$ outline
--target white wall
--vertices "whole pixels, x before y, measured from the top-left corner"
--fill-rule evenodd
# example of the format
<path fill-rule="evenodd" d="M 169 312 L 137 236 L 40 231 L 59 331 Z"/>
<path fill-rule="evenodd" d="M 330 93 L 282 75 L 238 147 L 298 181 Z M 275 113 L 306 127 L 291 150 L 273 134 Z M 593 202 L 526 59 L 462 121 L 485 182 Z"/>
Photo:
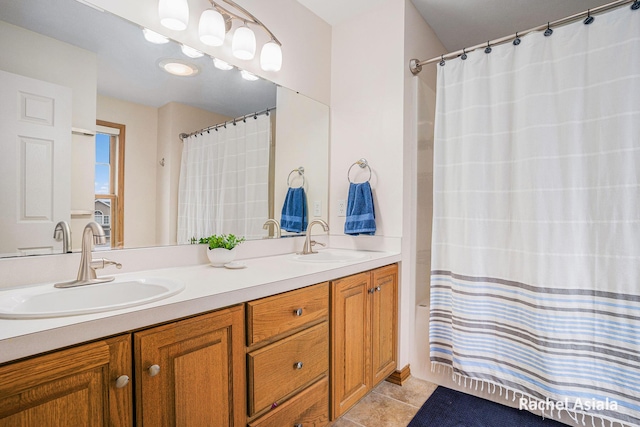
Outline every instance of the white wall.
<path fill-rule="evenodd" d="M 314 101 L 307 97 L 290 90 L 278 87 L 277 95 L 275 177 L 274 216 L 279 222 L 284 201 L 287 191 L 287 179 L 291 171 L 301 166 L 305 167 L 305 191 L 307 195 L 309 213 L 308 217 L 309 222 L 315 218 L 328 219 L 328 172 L 327 168 L 329 152 L 329 107 Z M 315 201 L 321 201 L 321 215 L 314 216 L 313 206 Z M 295 172 L 291 177 L 292 186 L 299 186 L 302 182 Z M 319 227 L 315 232 L 321 232 Z"/>
<path fill-rule="evenodd" d="M 124 244 L 128 247 L 142 247 L 155 245 L 156 220 L 155 205 L 156 179 L 156 150 L 158 138 L 158 112 L 156 108 L 104 96 L 98 94 L 97 103 L 97 119 L 125 125 L 125 161 L 124 180 L 125 184 L 124 201 Z"/>
<path fill-rule="evenodd" d="M 157 187 L 154 194 L 156 198 L 155 206 L 157 214 L 156 243 L 160 245 L 177 244 L 177 220 L 179 179 L 182 151 L 182 143 L 178 136 L 182 133 L 188 133 L 229 120 L 232 118 L 175 102 L 171 102 L 158 109 L 158 124 L 157 167 L 156 177 Z M 164 166 L 159 165 L 160 159 L 164 159 Z"/>
<path fill-rule="evenodd" d="M 22 28 L 0 21 L 0 69 L 13 73 L 72 88 L 72 127 L 91 130 L 95 130 L 96 110 L 97 64 L 96 54 Z M 74 134 L 72 138 L 71 203 L 71 211 L 88 211 L 89 215 L 71 215 L 72 246 L 75 250 L 80 248 L 82 229 L 87 222 L 93 220 L 93 199 L 94 189 L 93 176 L 89 180 L 85 180 L 86 164 L 85 159 L 89 158 L 93 160 L 95 156 L 95 148 L 92 137 Z"/>
<path fill-rule="evenodd" d="M 325 104 L 329 105 L 330 91 L 331 43 L 331 27 L 326 23 L 295 0 L 238 0 L 237 3 L 252 13 L 266 25 L 282 43 L 283 57 L 282 71 L 276 72 L 264 72 L 259 67 L 259 49 L 268 39 L 267 34 L 256 27 L 255 31 L 258 49 L 255 59 L 251 61 L 237 60 L 231 53 L 231 37 L 233 29 L 227 35 L 227 39 L 224 45 L 220 47 L 206 46 L 199 41 L 197 31 L 200 14 L 211 5 L 207 0 L 189 0 L 190 10 L 189 26 L 185 31 L 179 32 L 170 30 L 160 25 L 157 14 L 158 0 L 85 0 L 85 1 L 181 42 L 240 67 L 281 85 L 302 93 Z"/>
<path fill-rule="evenodd" d="M 376 215 L 377 235 L 402 237 L 403 135 L 403 37 L 404 17 L 403 0 L 389 0 L 369 11 L 334 27 L 332 37 L 331 139 L 330 170 L 330 212 L 331 234 L 343 234 L 345 217 L 338 217 L 337 200 L 347 198 L 349 183 L 347 179 L 347 171 L 354 162 L 361 158 L 366 158 L 372 170 L 371 184 L 373 192 Z M 368 172 L 358 175 L 359 168 L 355 166 L 352 170 L 352 179 L 360 182 L 368 176 Z M 367 235 L 358 238 L 367 240 Z"/>

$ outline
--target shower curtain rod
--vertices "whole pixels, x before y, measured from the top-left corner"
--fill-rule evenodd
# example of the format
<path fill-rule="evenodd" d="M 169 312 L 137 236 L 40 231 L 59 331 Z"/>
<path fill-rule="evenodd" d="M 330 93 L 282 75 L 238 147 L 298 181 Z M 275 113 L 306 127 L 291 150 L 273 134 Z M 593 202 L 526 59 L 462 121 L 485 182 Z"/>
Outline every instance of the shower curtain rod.
<path fill-rule="evenodd" d="M 256 119 L 258 115 L 264 114 L 268 115 L 270 111 L 276 110 L 276 107 L 271 107 L 260 111 L 235 118 L 222 123 L 221 123 L 204 128 L 200 130 L 189 133 L 180 133 L 179 137 L 182 142 L 184 139 L 194 135 L 200 134 L 201 136 L 204 132 L 208 132 L 211 130 L 216 130 L 220 127 L 226 127 L 227 124 L 232 124 L 235 126 L 237 122 L 241 121 L 246 122 L 246 119 L 252 117 Z"/>
<path fill-rule="evenodd" d="M 410 71 L 415 75 L 419 74 L 423 65 L 454 58 L 464 53 L 470 52 L 476 49 L 502 44 L 508 42 L 532 32 L 538 31 L 552 27 L 557 27 L 571 23 L 590 16 L 590 15 L 610 10 L 633 2 L 632 8 L 635 10 L 640 9 L 640 0 L 618 0 L 613 2 L 564 18 L 520 32 L 484 43 L 443 55 L 426 60 L 420 61 L 417 59 L 411 59 L 409 65 Z"/>

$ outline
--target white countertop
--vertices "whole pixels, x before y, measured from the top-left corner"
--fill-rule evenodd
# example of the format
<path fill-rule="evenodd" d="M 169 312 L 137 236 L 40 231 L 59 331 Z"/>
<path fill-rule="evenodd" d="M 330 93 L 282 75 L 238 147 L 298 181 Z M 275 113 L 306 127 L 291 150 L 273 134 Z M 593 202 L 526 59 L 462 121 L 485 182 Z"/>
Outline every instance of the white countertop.
<path fill-rule="evenodd" d="M 203 265 L 152 270 L 116 275 L 116 279 L 157 278 L 182 281 L 186 288 L 181 292 L 168 298 L 147 304 L 114 311 L 43 319 L 0 319 L 0 363 L 9 361 L 56 349 L 169 321 L 327 281 L 401 261 L 401 254 L 396 252 L 366 252 L 366 258 L 347 262 L 314 263 L 295 261 L 292 254 L 241 260 L 248 268 L 234 270 Z M 346 251 L 354 253 L 363 251 Z"/>

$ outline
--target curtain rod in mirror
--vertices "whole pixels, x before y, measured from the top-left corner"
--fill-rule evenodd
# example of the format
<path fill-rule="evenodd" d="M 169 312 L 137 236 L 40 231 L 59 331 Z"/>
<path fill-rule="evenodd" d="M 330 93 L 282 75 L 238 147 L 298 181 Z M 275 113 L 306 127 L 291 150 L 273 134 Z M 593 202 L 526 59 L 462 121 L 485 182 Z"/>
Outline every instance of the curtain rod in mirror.
<path fill-rule="evenodd" d="M 256 119 L 258 115 L 266 114 L 268 116 L 270 111 L 276 110 L 276 107 L 270 107 L 260 111 L 242 116 L 229 120 L 225 122 L 210 126 L 190 133 L 180 133 L 179 137 L 183 142 L 185 138 L 199 134 L 201 135 L 205 132 L 209 132 L 211 130 L 216 130 L 220 127 L 226 127 L 227 124 L 232 124 L 235 126 L 238 121 L 246 122 L 246 119 L 252 117 Z"/>

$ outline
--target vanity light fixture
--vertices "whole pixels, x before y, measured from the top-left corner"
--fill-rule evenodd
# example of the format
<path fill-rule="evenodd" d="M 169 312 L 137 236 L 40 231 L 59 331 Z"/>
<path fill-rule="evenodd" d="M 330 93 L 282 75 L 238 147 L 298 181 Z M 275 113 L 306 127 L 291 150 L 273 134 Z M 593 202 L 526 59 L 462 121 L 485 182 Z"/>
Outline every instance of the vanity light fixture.
<path fill-rule="evenodd" d="M 245 25 L 237 28 L 234 33 L 232 41 L 232 52 L 235 57 L 242 60 L 251 60 L 254 58 L 256 49 L 256 38 L 253 31 Z"/>
<path fill-rule="evenodd" d="M 260 56 L 260 64 L 262 69 L 266 71 L 280 71 L 282 64 L 282 54 L 281 43 L 265 25 L 252 14 L 232 0 L 221 0 L 232 7 L 234 11 L 229 10 L 213 0 L 209 0 L 211 7 L 202 12 L 198 26 L 198 33 L 201 43 L 210 46 L 223 46 L 227 34 L 232 28 L 234 20 L 243 23 L 235 29 L 232 39 L 232 52 L 235 57 L 244 60 L 251 60 L 255 57 L 256 49 L 256 35 L 249 26 L 261 27 L 269 35 L 269 41 L 263 46 Z M 188 9 L 187 0 L 159 0 L 159 14 L 162 25 L 172 29 L 185 29 L 188 23 Z"/>
<path fill-rule="evenodd" d="M 234 67 L 226 62 L 222 60 L 217 58 L 213 58 L 213 62 L 215 67 L 221 70 L 226 71 L 233 69 Z"/>
<path fill-rule="evenodd" d="M 189 21 L 189 8 L 187 0 L 159 0 L 158 11 L 161 25 L 172 30 L 181 31 L 186 29 Z"/>
<path fill-rule="evenodd" d="M 250 72 L 245 70 L 241 70 L 241 75 L 243 79 L 250 81 L 255 81 L 259 79 L 259 77 L 254 74 Z"/>
<path fill-rule="evenodd" d="M 143 34 L 146 40 L 152 43 L 157 44 L 164 44 L 169 42 L 168 38 L 158 33 L 153 31 L 146 28 L 143 28 Z"/>
<path fill-rule="evenodd" d="M 202 57 L 204 54 L 198 50 L 186 45 L 182 44 L 181 46 L 181 50 L 183 54 L 193 59 Z"/>
<path fill-rule="evenodd" d="M 175 59 L 164 59 L 159 62 L 159 66 L 165 71 L 173 75 L 183 77 L 193 76 L 199 73 L 199 69 L 194 65 L 187 62 Z"/>

